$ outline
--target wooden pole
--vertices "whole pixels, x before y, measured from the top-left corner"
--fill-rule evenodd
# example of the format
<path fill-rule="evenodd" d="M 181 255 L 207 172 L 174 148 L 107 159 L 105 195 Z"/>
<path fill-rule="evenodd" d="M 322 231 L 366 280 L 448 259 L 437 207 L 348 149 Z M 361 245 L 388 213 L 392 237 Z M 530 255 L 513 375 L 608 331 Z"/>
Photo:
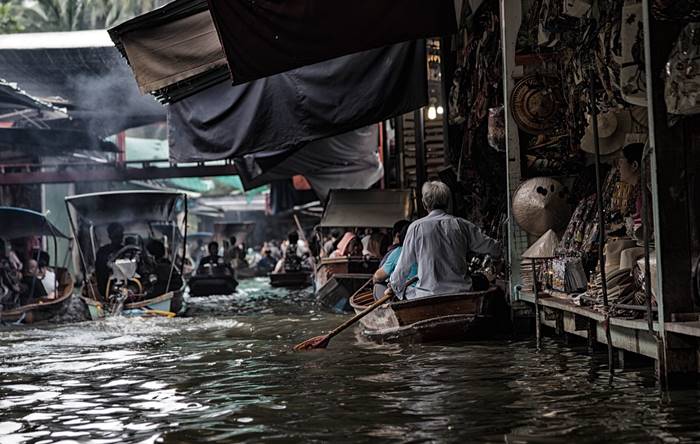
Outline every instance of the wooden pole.
<path fill-rule="evenodd" d="M 541 330 L 540 319 L 539 298 L 538 277 L 537 275 L 536 260 L 532 258 L 533 278 L 533 283 L 534 297 L 536 325 L 535 327 L 536 331 L 536 347 L 538 351 L 541 349 Z"/>
<path fill-rule="evenodd" d="M 601 164 L 600 147 L 598 129 L 598 121 L 597 106 L 595 98 L 595 78 L 593 68 L 589 72 L 589 89 L 590 97 L 593 134 L 595 153 L 595 165 L 596 187 L 598 214 L 598 230 L 599 234 L 598 257 L 601 279 L 601 284 L 604 306 L 606 317 L 604 324 L 607 346 L 608 344 L 608 358 L 609 370 L 611 374 L 614 372 L 614 363 L 612 342 L 610 328 L 608 305 L 607 281 L 606 277 L 604 248 L 606 239 L 605 230 L 605 221 L 603 191 L 603 186 L 601 174 Z"/>

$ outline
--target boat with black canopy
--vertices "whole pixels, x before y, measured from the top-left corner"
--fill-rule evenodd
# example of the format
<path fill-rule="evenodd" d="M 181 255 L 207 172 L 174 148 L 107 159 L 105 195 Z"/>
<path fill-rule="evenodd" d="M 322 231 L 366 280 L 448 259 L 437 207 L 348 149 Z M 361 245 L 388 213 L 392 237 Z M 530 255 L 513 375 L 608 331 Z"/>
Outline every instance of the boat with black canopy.
<path fill-rule="evenodd" d="M 87 305 L 93 320 L 112 315 L 173 317 L 184 310 L 183 290 L 184 286 L 180 266 L 185 255 L 187 216 L 187 199 L 185 194 L 159 191 L 118 191 L 80 195 L 65 198 L 72 228 L 78 245 L 84 274 L 87 278 L 80 295 Z"/>
<path fill-rule="evenodd" d="M 412 190 L 331 190 L 321 221 L 318 226 L 319 230 L 343 229 L 349 231 L 366 228 L 389 230 L 398 220 L 410 220 L 414 210 Z M 350 296 L 368 284 L 380 262 L 380 258 L 370 258 L 360 255 L 321 258 L 315 269 L 314 284 L 317 299 L 322 306 L 335 312 L 351 312 L 352 308 L 349 303 Z"/>
<path fill-rule="evenodd" d="M 14 267 L 6 255 L 4 242 L 0 242 L 0 322 L 7 322 L 31 324 L 49 320 L 64 310 L 73 295 L 74 283 L 73 278 L 65 266 L 58 266 L 57 239 L 69 239 L 42 214 L 31 210 L 11 207 L 0 207 L 0 241 L 21 241 L 26 247 L 30 238 L 45 238 L 47 247 L 53 250 L 54 265 L 52 274 L 46 273 L 43 279 L 26 269 L 21 272 Z M 41 262 L 43 257 L 50 257 L 38 248 L 30 252 L 25 265 L 34 267 Z M 53 277 L 53 283 L 44 279 Z M 40 266 L 48 266 L 50 261 Z M 32 261 L 36 261 L 32 266 Z"/>

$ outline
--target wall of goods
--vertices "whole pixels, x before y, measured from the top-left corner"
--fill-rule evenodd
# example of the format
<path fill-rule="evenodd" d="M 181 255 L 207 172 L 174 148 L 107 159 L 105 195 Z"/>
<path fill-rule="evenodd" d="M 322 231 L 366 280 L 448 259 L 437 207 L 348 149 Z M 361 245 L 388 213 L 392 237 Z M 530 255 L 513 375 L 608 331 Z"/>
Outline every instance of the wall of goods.
<path fill-rule="evenodd" d="M 524 291 L 532 291 L 534 285 L 554 296 L 595 308 L 602 306 L 603 274 L 607 285 L 607 297 L 614 316 L 643 317 L 646 309 L 645 244 L 650 248 L 649 267 L 652 305 L 656 305 L 656 261 L 652 207 L 653 201 L 647 143 L 649 135 L 644 47 L 643 6 L 641 0 L 536 0 L 524 2 L 523 19 L 517 40 L 515 64 L 515 86 L 508 99 L 517 128 L 522 160 L 520 167 L 523 181 L 512 198 L 512 214 L 517 224 L 529 234 L 533 247 L 523 255 L 522 271 Z M 657 0 L 653 11 L 658 20 L 678 20 L 680 33 L 664 69 L 664 99 L 674 124 L 685 125 L 700 111 L 700 23 L 691 22 L 700 18 L 698 3 Z M 604 225 L 601 233 L 599 208 L 596 190 L 596 139 L 600 155 L 599 171 Z M 495 134 L 503 131 L 497 119 L 488 120 L 487 132 Z M 605 250 L 604 263 L 599 263 L 598 249 L 602 241 Z M 487 112 L 479 109 L 477 117 Z"/>
<path fill-rule="evenodd" d="M 459 183 L 450 185 L 458 186 L 455 213 L 474 222 L 492 237 L 505 241 L 505 223 L 507 215 L 507 205 L 504 198 L 507 192 L 505 164 L 505 139 L 503 129 L 503 104 L 502 65 L 499 12 L 498 2 L 482 2 L 478 8 L 472 9 L 466 0 L 462 6 L 459 31 L 449 44 L 451 55 L 446 72 L 449 132 L 449 146 L 447 154 Z"/>

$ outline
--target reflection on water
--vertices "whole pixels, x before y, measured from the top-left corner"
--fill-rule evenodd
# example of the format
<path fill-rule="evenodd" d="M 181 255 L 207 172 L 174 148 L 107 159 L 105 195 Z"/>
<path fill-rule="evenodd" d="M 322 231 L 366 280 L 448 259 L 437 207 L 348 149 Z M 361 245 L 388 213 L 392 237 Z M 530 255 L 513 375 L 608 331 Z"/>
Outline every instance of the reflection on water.
<path fill-rule="evenodd" d="M 654 386 L 652 369 L 621 372 L 609 387 L 604 359 L 546 340 L 544 352 L 536 353 L 531 341 L 501 341 L 462 345 L 380 346 L 360 341 L 352 332 L 334 339 L 327 351 L 292 353 L 289 346 L 336 326 L 344 317 L 318 312 L 308 291 L 291 293 L 267 288 L 264 278 L 245 282 L 237 295 L 190 300 L 192 317 L 171 319 L 120 319 L 50 327 L 28 328 L 0 333 L 0 443 L 101 442 L 174 443 L 260 441 L 346 442 L 407 441 L 565 442 L 638 441 L 684 442 L 700 439 L 697 391 L 685 391 L 662 397 Z"/>

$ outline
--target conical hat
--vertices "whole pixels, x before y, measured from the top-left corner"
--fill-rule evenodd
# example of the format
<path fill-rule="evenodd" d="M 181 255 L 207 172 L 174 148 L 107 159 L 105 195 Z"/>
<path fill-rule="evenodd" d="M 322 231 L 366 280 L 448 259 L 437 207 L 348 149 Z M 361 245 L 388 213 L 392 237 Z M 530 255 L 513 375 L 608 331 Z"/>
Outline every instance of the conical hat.
<path fill-rule="evenodd" d="M 568 202 L 568 192 L 560 182 L 547 177 L 538 177 L 523 182 L 516 191 L 513 197 L 512 209 L 514 217 L 519 226 L 529 234 L 540 236 L 551 229 L 558 231 L 566 227 L 571 215 L 571 208 Z"/>
<path fill-rule="evenodd" d="M 550 229 L 522 254 L 522 258 L 527 259 L 548 259 L 556 256 L 555 251 L 559 244 L 560 240 L 556 233 Z"/>

